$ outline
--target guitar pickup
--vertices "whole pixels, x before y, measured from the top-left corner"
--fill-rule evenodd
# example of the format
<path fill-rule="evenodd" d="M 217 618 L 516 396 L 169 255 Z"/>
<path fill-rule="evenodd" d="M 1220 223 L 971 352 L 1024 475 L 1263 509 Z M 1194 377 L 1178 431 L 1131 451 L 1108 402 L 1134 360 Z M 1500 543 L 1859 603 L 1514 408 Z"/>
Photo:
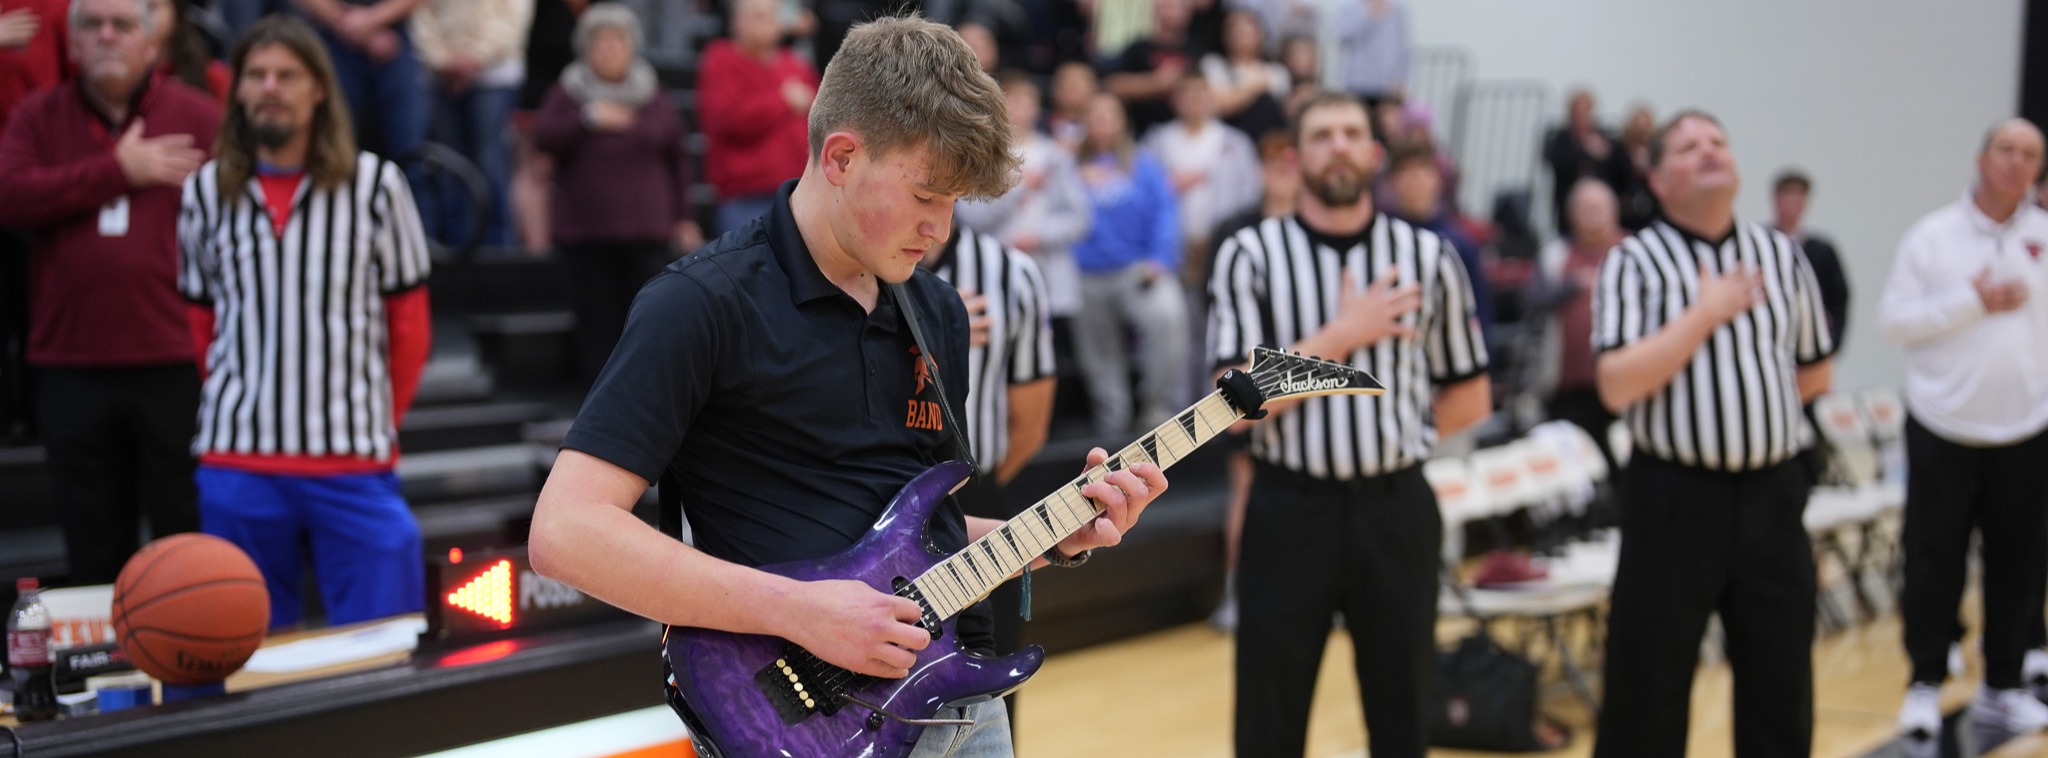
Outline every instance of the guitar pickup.
<path fill-rule="evenodd" d="M 938 640 L 943 634 L 942 620 L 931 605 L 923 596 L 920 590 L 908 580 L 898 577 L 893 582 L 896 595 L 910 599 L 919 604 L 921 615 L 918 625 L 926 630 L 934 641 Z"/>

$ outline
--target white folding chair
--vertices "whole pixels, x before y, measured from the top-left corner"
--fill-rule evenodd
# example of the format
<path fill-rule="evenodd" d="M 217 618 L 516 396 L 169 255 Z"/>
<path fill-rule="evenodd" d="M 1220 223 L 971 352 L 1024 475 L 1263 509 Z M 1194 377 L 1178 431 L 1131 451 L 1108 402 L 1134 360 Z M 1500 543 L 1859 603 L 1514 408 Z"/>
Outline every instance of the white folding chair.
<path fill-rule="evenodd" d="M 1853 396 L 1843 393 L 1825 393 L 1813 401 L 1816 427 L 1829 446 L 1831 476 L 1824 478 L 1824 484 L 1813 489 L 1802 519 L 1817 545 L 1817 561 L 1832 556 L 1848 581 L 1855 604 L 1865 618 L 1876 617 L 1881 601 L 1866 584 L 1867 570 L 1877 551 L 1873 549 L 1873 526 L 1883 510 L 1884 499 L 1878 485 L 1878 453 L 1871 425 Z M 1841 609 L 1831 598 L 1840 591 L 1823 588 L 1820 610 L 1824 619 L 1843 626 L 1855 618 L 1855 611 Z M 1844 540 L 1844 534 L 1857 534 L 1857 550 L 1851 551 Z"/>
<path fill-rule="evenodd" d="M 1553 503 L 1562 504 L 1568 502 L 1576 493 L 1577 476 L 1560 450 L 1549 442 L 1532 436 L 1504 445 L 1519 463 L 1527 480 L 1528 496 L 1532 502 L 1547 505 Z"/>
<path fill-rule="evenodd" d="M 1903 485 L 1906 470 L 1904 430 L 1907 414 L 1901 398 L 1896 389 L 1884 386 L 1873 386 L 1858 390 L 1856 398 L 1876 446 L 1880 480 L 1889 485 Z"/>
<path fill-rule="evenodd" d="M 1854 487 L 1875 482 L 1878 472 L 1877 450 L 1869 427 L 1857 406 L 1855 399 L 1846 394 L 1830 392 L 1820 395 L 1813 403 L 1815 420 L 1819 431 L 1829 446 L 1833 467 L 1844 484 Z"/>
<path fill-rule="evenodd" d="M 1565 475 L 1570 479 L 1569 490 L 1575 506 L 1584 506 L 1593 496 L 1592 488 L 1604 480 L 1608 474 L 1606 462 L 1600 450 L 1582 428 L 1568 421 L 1554 420 L 1535 425 L 1529 432 L 1529 440 L 1546 445 L 1560 456 Z"/>
<path fill-rule="evenodd" d="M 1535 493 L 1530 479 L 1524 471 L 1518 451 L 1505 446 L 1497 446 L 1476 451 L 1467 456 L 1475 486 L 1484 494 L 1485 510 L 1479 517 L 1492 517 L 1510 514 L 1533 503 Z"/>
<path fill-rule="evenodd" d="M 1464 524 L 1482 517 L 1488 509 L 1485 499 L 1488 495 L 1472 481 L 1471 469 L 1462 457 L 1440 457 L 1423 463 L 1422 472 L 1435 493 L 1442 516 L 1444 541 L 1442 548 L 1446 566 L 1454 566 L 1464 558 Z"/>

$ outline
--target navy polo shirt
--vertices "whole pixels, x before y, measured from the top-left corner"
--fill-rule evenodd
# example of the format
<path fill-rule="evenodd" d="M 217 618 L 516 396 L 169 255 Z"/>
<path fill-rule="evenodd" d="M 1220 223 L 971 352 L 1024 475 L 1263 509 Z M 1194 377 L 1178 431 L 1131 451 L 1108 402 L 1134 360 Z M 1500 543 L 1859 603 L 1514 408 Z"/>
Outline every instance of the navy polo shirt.
<path fill-rule="evenodd" d="M 918 368 L 916 343 L 886 287 L 871 314 L 822 274 L 800 236 L 788 202 L 794 181 L 782 185 L 769 212 L 666 267 L 636 297 L 623 335 L 562 445 L 615 464 L 651 482 L 661 482 L 664 508 L 682 507 L 699 550 L 749 567 L 815 558 L 845 550 L 870 528 L 899 488 L 927 467 L 956 456 L 954 436 L 938 406 L 938 391 Z M 964 306 L 954 288 L 921 268 L 907 284 L 958 419 L 966 419 L 968 332 Z M 931 521 L 929 536 L 937 548 L 953 552 L 966 545 L 963 514 L 950 498 Z M 974 646 L 985 647 L 985 620 L 963 620 L 962 637 Z"/>

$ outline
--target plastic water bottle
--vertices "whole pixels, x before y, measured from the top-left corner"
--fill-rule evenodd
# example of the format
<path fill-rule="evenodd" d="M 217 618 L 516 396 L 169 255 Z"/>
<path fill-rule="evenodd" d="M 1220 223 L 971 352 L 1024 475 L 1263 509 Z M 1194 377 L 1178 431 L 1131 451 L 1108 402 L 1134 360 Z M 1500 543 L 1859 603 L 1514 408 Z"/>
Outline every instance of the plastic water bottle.
<path fill-rule="evenodd" d="M 59 711 L 54 687 L 52 658 L 50 651 L 51 621 L 48 611 L 40 598 L 38 581 L 32 577 L 17 580 L 18 599 L 7 622 L 7 653 L 8 669 L 14 685 L 14 706 L 17 719 L 24 722 L 55 719 Z"/>

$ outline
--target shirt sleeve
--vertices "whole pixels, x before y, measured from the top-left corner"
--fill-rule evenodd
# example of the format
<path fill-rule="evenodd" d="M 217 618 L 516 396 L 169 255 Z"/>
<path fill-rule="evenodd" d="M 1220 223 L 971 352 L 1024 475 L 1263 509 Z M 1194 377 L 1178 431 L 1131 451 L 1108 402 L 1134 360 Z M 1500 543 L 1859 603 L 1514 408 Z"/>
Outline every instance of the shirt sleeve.
<path fill-rule="evenodd" d="M 1011 333 L 1009 379 L 1009 384 L 1025 384 L 1054 375 L 1055 368 L 1048 292 L 1037 264 L 1026 254 L 1006 249 L 1004 253 L 1009 263 L 1010 279 L 1008 290 L 1013 305 L 1010 316 Z"/>
<path fill-rule="evenodd" d="M 406 177 L 395 163 L 379 160 L 377 171 L 378 193 L 375 208 L 375 261 L 380 292 L 388 295 L 425 285 L 431 267 L 424 229 Z"/>
<path fill-rule="evenodd" d="M 1591 303 L 1593 311 L 1592 346 L 1596 353 L 1624 347 L 1648 336 L 1644 275 L 1639 262 L 1624 245 L 1611 250 L 1601 264 Z"/>
<path fill-rule="evenodd" d="M 1439 386 L 1458 383 L 1485 373 L 1489 364 L 1473 286 L 1455 245 L 1446 239 L 1437 237 L 1441 248 L 1436 258 L 1438 269 L 1435 276 L 1437 284 L 1431 296 L 1435 299 L 1434 318 L 1424 325 L 1425 333 L 1421 335 L 1431 381 Z"/>
<path fill-rule="evenodd" d="M 213 164 L 208 164 L 187 177 L 183 185 L 176 233 L 178 245 L 177 289 L 187 301 L 208 306 L 214 301 L 214 288 L 209 277 L 214 265 L 209 258 L 210 250 L 204 242 L 211 214 L 207 213 L 208 198 L 218 198 L 212 187 L 217 173 Z"/>
<path fill-rule="evenodd" d="M 722 306 L 707 288 L 688 273 L 665 272 L 649 282 L 633 302 L 623 334 L 563 442 L 563 448 L 581 451 L 629 471 L 654 484 L 677 452 L 716 384 L 716 367 L 744 340 L 745 329 L 721 315 Z"/>
<path fill-rule="evenodd" d="M 1829 321 L 1817 277 L 1807 257 L 1795 245 L 1792 256 L 1796 298 L 1794 305 L 1794 358 L 1800 366 L 1815 364 L 1830 357 L 1836 349 L 1829 326 Z"/>
<path fill-rule="evenodd" d="M 1262 248 L 1257 241 L 1258 225 L 1241 230 L 1221 244 L 1216 255 L 1210 287 L 1210 355 L 1214 368 L 1237 366 L 1247 361 L 1253 348 L 1265 344 L 1267 328 L 1263 322 L 1266 270 Z"/>
<path fill-rule="evenodd" d="M 1948 336 L 1976 323 L 1987 315 L 1981 300 L 1970 284 L 1949 284 L 1946 277 L 1938 276 L 1940 256 L 1929 233 L 1917 225 L 1903 238 L 1881 297 L 1879 312 L 1879 330 L 1888 340 L 1912 348 Z"/>

